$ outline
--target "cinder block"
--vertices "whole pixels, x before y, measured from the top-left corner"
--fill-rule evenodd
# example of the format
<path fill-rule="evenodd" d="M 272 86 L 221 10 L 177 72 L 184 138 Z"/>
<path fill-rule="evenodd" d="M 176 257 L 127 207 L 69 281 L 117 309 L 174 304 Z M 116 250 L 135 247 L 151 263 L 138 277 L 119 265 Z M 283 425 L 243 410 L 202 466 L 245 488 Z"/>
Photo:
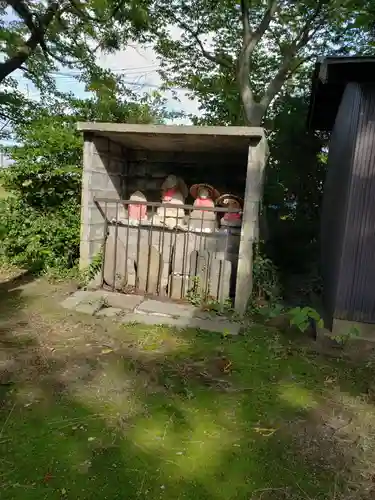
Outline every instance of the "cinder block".
<path fill-rule="evenodd" d="M 92 156 L 92 163 L 91 168 L 89 167 L 88 166 L 88 170 L 99 172 L 104 171 L 102 172 L 107 172 L 108 160 L 104 153 L 94 153 Z"/>
<path fill-rule="evenodd" d="M 108 164 L 108 171 L 112 174 L 116 174 L 120 175 L 124 173 L 125 169 L 125 167 L 124 162 L 119 159 L 115 159 L 111 157 L 110 158 Z"/>
<path fill-rule="evenodd" d="M 109 139 L 104 137 L 99 137 L 97 136 L 93 138 L 94 150 L 94 151 L 108 153 L 109 151 L 110 143 Z"/>
<path fill-rule="evenodd" d="M 89 224 L 87 228 L 87 239 L 91 241 L 94 240 L 103 240 L 104 236 L 104 222 L 97 224 Z"/>

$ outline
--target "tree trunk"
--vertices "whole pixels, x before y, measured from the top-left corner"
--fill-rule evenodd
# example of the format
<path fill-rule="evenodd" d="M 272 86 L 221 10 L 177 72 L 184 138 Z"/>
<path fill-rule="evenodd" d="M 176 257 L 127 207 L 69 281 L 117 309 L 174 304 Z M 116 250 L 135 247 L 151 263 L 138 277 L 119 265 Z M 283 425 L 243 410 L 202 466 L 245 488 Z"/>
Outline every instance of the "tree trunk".
<path fill-rule="evenodd" d="M 19 51 L 17 54 L 10 58 L 0 64 L 0 84 L 13 72 L 21 67 L 23 63 L 27 60 L 32 51 L 36 47 L 36 43 L 35 46 L 25 47 L 23 51 Z"/>
<path fill-rule="evenodd" d="M 243 103 L 245 113 L 246 125 L 254 127 L 260 127 L 262 123 L 263 117 L 265 112 L 264 107 L 254 101 L 253 101 L 251 102 Z"/>
<path fill-rule="evenodd" d="M 30 29 L 31 33 L 24 45 L 19 48 L 17 52 L 4 61 L 0 63 L 0 83 L 8 77 L 12 73 L 23 65 L 39 45 L 45 48 L 45 43 L 44 38 L 47 30 L 60 8 L 60 12 L 64 6 L 60 5 L 64 2 L 58 2 L 56 1 L 49 4 L 44 14 L 39 16 L 37 24 L 28 25 L 32 20 L 31 13 L 26 11 L 25 15 L 23 17 L 21 11 L 17 7 L 17 2 L 10 2 L 10 5 L 14 3 L 13 7 L 20 17 L 22 17 L 24 22 Z"/>

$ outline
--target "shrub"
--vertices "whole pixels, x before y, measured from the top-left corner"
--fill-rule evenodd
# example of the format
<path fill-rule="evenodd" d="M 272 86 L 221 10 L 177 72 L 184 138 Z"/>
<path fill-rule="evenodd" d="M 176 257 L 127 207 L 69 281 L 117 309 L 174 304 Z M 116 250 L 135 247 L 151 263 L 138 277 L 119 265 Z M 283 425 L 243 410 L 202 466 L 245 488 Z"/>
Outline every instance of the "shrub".
<path fill-rule="evenodd" d="M 259 245 L 254 245 L 253 276 L 253 302 L 256 303 L 260 301 L 265 301 L 270 303 L 274 303 L 280 301 L 281 289 L 278 275 L 278 271 L 271 260 L 265 255 Z"/>
<path fill-rule="evenodd" d="M 65 268 L 70 268 L 74 266 L 79 256 L 80 226 L 80 209 L 77 202 L 71 200 L 65 201 L 56 208 L 46 211 L 31 206 L 22 199 L 15 197 L 10 197 L 0 202 L 0 213 L 2 240 L 0 252 L 7 261 L 15 265 L 38 271 L 45 270 L 52 267 Z"/>
<path fill-rule="evenodd" d="M 9 168 L 0 171 L 0 180 L 10 197 L 0 201 L 0 256 L 9 263 L 36 271 L 41 271 L 54 268 L 54 272 L 64 274 L 76 265 L 79 255 L 80 225 L 80 213 L 83 137 L 77 130 L 76 120 L 95 119 L 118 121 L 160 121 L 164 113 L 163 102 L 156 98 L 139 102 L 135 101 L 114 100 L 106 92 L 95 99 L 78 100 L 68 96 L 61 100 L 57 98 L 40 103 L 20 120 L 12 124 L 13 145 L 4 149 L 14 162 Z M 130 98 L 130 94 L 126 91 L 125 96 Z"/>

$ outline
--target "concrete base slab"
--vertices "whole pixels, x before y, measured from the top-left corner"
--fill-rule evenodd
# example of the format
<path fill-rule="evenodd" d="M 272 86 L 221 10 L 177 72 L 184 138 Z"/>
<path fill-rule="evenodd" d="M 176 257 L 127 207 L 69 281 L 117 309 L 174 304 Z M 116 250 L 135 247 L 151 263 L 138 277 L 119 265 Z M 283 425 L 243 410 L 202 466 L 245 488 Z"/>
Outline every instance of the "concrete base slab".
<path fill-rule="evenodd" d="M 62 307 L 66 308 L 67 309 L 73 309 L 77 306 L 82 302 L 89 299 L 91 297 L 92 291 L 87 291 L 79 290 L 77 291 L 71 295 L 61 303 Z"/>
<path fill-rule="evenodd" d="M 96 315 L 98 317 L 106 317 L 113 318 L 121 315 L 124 311 L 124 310 L 120 308 L 110 307 L 104 307 L 98 311 Z"/>
<path fill-rule="evenodd" d="M 119 308 L 128 311 L 133 311 L 136 307 L 140 305 L 145 298 L 141 295 L 136 295 L 126 294 L 111 292 L 101 291 L 102 295 L 104 299 L 109 306 L 113 308 Z"/>
<path fill-rule="evenodd" d="M 193 318 L 196 308 L 189 304 L 177 304 L 169 302 L 165 302 L 154 300 L 146 300 L 138 306 L 135 312 L 143 314 L 146 313 L 152 315 L 165 316 L 187 318 Z"/>
<path fill-rule="evenodd" d="M 73 309 L 79 312 L 85 313 L 91 315 L 93 315 L 101 309 L 104 305 L 104 301 L 103 294 L 99 291 L 79 290 L 63 301 L 61 305 L 67 309 Z"/>
<path fill-rule="evenodd" d="M 121 318 L 121 322 L 125 324 L 132 323 L 140 323 L 152 326 L 162 325 L 169 326 L 181 329 L 185 329 L 189 328 L 198 329 L 229 335 L 238 335 L 242 326 L 238 323 L 234 323 L 227 321 L 203 320 L 205 319 L 196 318 L 161 316 L 137 312 L 139 313 L 130 313 Z"/>
<path fill-rule="evenodd" d="M 144 300 L 144 296 L 119 294 L 102 290 L 92 291 L 81 291 L 76 292 L 62 302 L 62 307 L 86 314 L 119 319 L 123 323 L 142 323 L 148 325 L 165 325 L 177 328 L 192 328 L 221 333 L 227 335 L 236 335 L 240 332 L 241 324 L 229 321 L 226 317 L 209 315 L 200 311 L 191 304 L 179 304 L 148 299 Z"/>
<path fill-rule="evenodd" d="M 102 302 L 98 300 L 99 301 L 91 302 L 93 303 L 88 303 L 82 302 L 75 307 L 75 311 L 86 314 L 93 315 L 97 313 L 103 306 Z"/>
<path fill-rule="evenodd" d="M 324 333 L 325 335 L 330 337 L 334 337 L 334 336 L 347 338 L 352 340 L 356 340 L 360 339 L 373 342 L 375 341 L 375 324 L 371 323 L 366 323 L 355 321 L 336 319 L 333 320 L 332 331 L 325 328 L 324 329 L 320 329 L 320 333 Z"/>

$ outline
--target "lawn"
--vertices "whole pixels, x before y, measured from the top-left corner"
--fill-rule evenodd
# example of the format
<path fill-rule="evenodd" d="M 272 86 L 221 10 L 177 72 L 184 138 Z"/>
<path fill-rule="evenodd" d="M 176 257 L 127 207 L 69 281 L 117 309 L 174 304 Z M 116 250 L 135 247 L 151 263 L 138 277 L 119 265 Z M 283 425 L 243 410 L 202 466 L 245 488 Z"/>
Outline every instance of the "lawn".
<path fill-rule="evenodd" d="M 74 286 L 68 283 L 50 284 L 44 279 L 5 275 L 0 286 L 0 494 L 2 500 L 41 499 L 157 499 L 248 500 L 315 499 L 374 499 L 375 413 L 368 381 L 375 378 L 372 362 L 356 363 L 317 354 L 285 338 L 274 329 L 254 325 L 244 336 L 230 338 L 195 330 L 176 331 L 163 327 L 123 326 L 110 320 L 101 320 L 63 310 L 58 304 Z"/>

